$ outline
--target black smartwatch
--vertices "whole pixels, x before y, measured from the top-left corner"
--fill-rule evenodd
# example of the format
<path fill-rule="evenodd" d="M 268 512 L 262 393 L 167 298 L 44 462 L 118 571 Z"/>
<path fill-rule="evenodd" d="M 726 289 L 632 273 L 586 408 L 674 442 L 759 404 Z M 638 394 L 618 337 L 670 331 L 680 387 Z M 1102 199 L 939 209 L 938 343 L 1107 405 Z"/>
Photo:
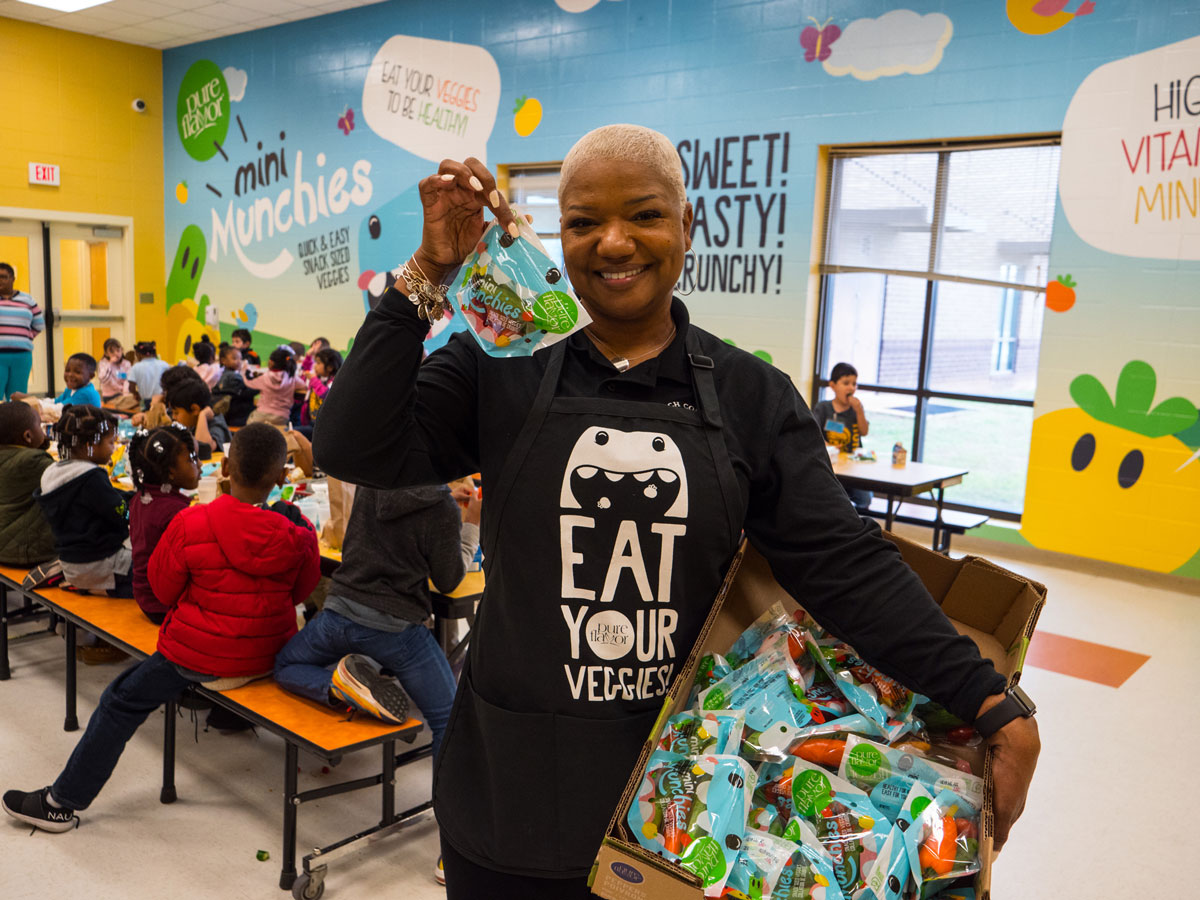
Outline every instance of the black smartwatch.
<path fill-rule="evenodd" d="M 1005 698 L 975 720 L 974 727 L 983 738 L 989 738 L 1012 720 L 1018 717 L 1030 718 L 1036 713 L 1036 706 L 1030 697 L 1018 686 L 1005 690 Z"/>

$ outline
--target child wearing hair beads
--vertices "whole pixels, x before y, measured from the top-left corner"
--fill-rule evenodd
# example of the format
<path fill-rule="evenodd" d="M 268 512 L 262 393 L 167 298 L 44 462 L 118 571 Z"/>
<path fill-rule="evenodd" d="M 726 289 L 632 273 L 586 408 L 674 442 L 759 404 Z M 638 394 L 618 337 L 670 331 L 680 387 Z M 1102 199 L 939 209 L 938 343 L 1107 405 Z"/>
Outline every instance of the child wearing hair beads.
<path fill-rule="evenodd" d="M 127 495 L 113 487 L 105 467 L 110 461 L 117 438 L 116 418 L 110 413 L 94 405 L 74 405 L 66 408 L 52 431 L 58 446 L 60 460 L 46 468 L 35 496 L 54 535 L 55 549 L 61 563 L 65 584 L 80 590 L 106 591 L 110 596 L 132 598 L 131 565 L 132 557 L 129 539 Z"/>
<path fill-rule="evenodd" d="M 130 507 L 130 532 L 132 547 L 132 582 L 134 598 L 145 615 L 156 624 L 161 624 L 169 608 L 159 601 L 150 586 L 147 571 L 151 555 L 174 516 L 189 506 L 191 501 L 182 491 L 195 489 L 199 484 L 200 470 L 195 443 L 189 430 L 183 424 L 173 423 L 168 426 L 136 433 L 130 444 L 129 461 L 136 493 Z"/>
<path fill-rule="evenodd" d="M 288 424 L 295 389 L 297 362 L 290 348 L 278 347 L 269 355 L 269 371 L 255 373 L 245 369 L 244 380 L 246 386 L 260 391 L 257 409 L 248 417 L 248 423 L 263 422 L 283 427 Z"/>

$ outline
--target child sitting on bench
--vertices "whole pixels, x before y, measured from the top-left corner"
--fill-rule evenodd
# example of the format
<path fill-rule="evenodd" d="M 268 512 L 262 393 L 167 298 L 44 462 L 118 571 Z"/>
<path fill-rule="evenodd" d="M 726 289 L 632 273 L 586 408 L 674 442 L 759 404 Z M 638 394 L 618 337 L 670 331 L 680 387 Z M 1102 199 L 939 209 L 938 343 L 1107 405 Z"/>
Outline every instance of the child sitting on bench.
<path fill-rule="evenodd" d="M 161 628 L 155 654 L 123 671 L 106 689 L 81 739 L 53 786 L 33 791 L 9 790 L 2 797 L 3 808 L 11 816 L 46 831 L 64 832 L 78 825 L 77 811 L 88 807 L 109 779 L 130 737 L 153 711 L 196 681 L 216 690 L 229 690 L 270 672 L 276 653 L 296 631 L 295 605 L 308 597 L 320 577 L 317 535 L 279 514 L 259 507 L 275 485 L 283 485 L 286 445 L 280 432 L 268 425 L 250 425 L 238 433 L 222 466 L 232 485 L 232 494 L 176 514 L 151 557 L 148 575 L 155 594 L 170 610 Z"/>
<path fill-rule="evenodd" d="M 199 483 L 200 469 L 196 443 L 191 434 L 182 424 L 174 423 L 168 426 L 136 432 L 129 446 L 129 463 L 136 493 L 130 504 L 130 530 L 133 555 L 132 574 L 134 599 L 146 617 L 161 626 L 169 609 L 157 599 L 148 579 L 149 563 L 154 550 L 174 517 L 190 505 L 191 497 L 181 492 L 194 490 Z"/>
<path fill-rule="evenodd" d="M 54 535 L 56 553 L 61 563 L 64 582 L 72 588 L 85 591 L 105 591 L 112 597 L 132 598 L 131 562 L 132 556 L 129 541 L 127 495 L 113 487 L 106 470 L 117 440 L 117 421 L 112 414 L 94 405 L 68 406 L 52 430 L 61 458 L 43 471 L 39 490 L 34 493 Z"/>
<path fill-rule="evenodd" d="M 43 429 L 39 411 L 23 401 L 0 402 L 0 564 L 27 568 L 54 558 L 54 539 L 49 524 L 33 498 L 33 493 L 39 486 L 43 472 L 54 463 L 48 451 L 50 441 Z"/>

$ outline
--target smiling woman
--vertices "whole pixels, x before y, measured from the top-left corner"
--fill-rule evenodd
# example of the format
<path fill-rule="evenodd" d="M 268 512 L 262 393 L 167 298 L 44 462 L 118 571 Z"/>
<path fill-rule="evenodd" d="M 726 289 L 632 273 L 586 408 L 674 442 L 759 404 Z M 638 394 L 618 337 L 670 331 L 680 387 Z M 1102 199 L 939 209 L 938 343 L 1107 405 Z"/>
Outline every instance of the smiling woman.
<path fill-rule="evenodd" d="M 504 359 L 487 355 L 467 334 L 457 334 L 422 363 L 422 341 L 430 326 L 417 312 L 480 240 L 489 210 L 516 240 L 521 232 L 491 173 L 479 160 L 447 161 L 420 184 L 424 221 L 421 246 L 368 316 L 317 422 L 313 448 L 323 469 L 341 479 L 380 488 L 450 481 L 466 473 L 482 472 L 486 589 L 453 712 L 435 768 L 434 793 L 450 900 L 481 897 L 584 898 L 587 874 L 640 748 L 696 638 L 743 535 L 753 541 L 785 588 L 879 668 L 943 703 L 967 721 L 998 700 L 1005 681 L 955 630 L 876 526 L 858 517 L 832 473 L 817 424 L 785 374 L 692 325 L 686 307 L 673 293 L 690 241 L 692 210 L 685 196 L 679 157 L 668 137 L 640 126 L 614 125 L 584 135 L 563 161 L 560 199 L 565 271 L 593 323 L 536 355 Z M 1036 726 L 1024 718 L 997 731 L 998 839 L 1001 843 L 1023 802 L 1036 757 Z M 379 387 L 386 379 L 391 396 L 381 405 Z"/>

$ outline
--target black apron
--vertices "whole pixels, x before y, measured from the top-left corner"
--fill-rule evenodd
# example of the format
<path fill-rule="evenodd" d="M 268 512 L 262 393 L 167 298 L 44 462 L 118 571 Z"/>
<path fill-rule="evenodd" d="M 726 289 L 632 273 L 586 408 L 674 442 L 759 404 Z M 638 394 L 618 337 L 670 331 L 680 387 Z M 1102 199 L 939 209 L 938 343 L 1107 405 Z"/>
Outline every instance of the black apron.
<path fill-rule="evenodd" d="M 483 527 L 488 538 L 486 586 L 464 671 L 434 777 L 434 800 L 441 830 L 457 850 L 477 864 L 513 874 L 548 877 L 585 875 L 590 867 L 632 768 L 676 674 L 686 661 L 740 539 L 746 504 L 724 442 L 711 358 L 702 356 L 694 330 L 685 339 L 699 411 L 647 402 L 555 397 L 567 342 L 553 346 L 535 401 L 496 481 L 487 478 Z"/>

